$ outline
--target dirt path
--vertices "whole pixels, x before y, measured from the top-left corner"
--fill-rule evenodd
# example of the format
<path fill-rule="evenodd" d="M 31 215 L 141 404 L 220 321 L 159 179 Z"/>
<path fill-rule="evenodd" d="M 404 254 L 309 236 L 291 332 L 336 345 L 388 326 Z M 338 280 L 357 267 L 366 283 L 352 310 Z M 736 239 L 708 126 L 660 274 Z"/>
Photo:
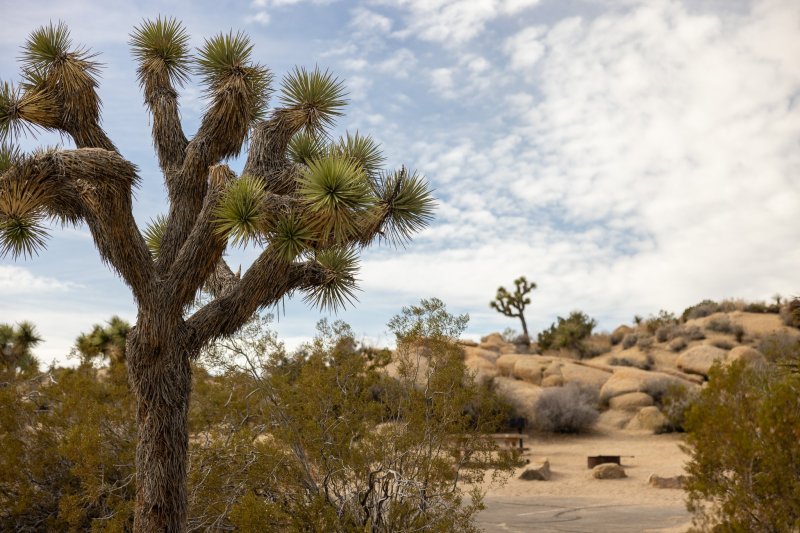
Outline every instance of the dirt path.
<path fill-rule="evenodd" d="M 550 461 L 552 476 L 550 481 L 524 481 L 517 478 L 522 468 L 503 487 L 489 487 L 486 496 L 487 509 L 479 515 L 479 523 L 488 531 L 567 531 L 582 532 L 627 531 L 631 532 L 656 531 L 682 532 L 689 528 L 691 517 L 685 509 L 683 490 L 657 489 L 647 483 L 649 475 L 670 476 L 681 474 L 687 457 L 680 449 L 681 435 L 653 435 L 648 433 L 605 429 L 589 435 L 534 437 L 528 440 L 526 458 L 534 460 L 545 457 Z M 628 478 L 616 480 L 598 480 L 590 478 L 586 458 L 590 455 L 620 455 Z"/>

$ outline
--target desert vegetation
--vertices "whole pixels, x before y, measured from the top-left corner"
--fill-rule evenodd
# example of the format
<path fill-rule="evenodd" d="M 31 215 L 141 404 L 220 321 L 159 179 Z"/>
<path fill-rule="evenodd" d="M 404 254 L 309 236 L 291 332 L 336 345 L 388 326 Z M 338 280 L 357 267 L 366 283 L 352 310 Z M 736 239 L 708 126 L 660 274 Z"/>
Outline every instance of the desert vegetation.
<path fill-rule="evenodd" d="M 248 323 L 241 333 L 210 347 L 193 369 L 194 393 L 188 414 L 190 432 L 187 523 L 190 530 L 371 531 L 408 530 L 474 531 L 474 514 L 481 509 L 482 488 L 474 487 L 465 499 L 465 484 L 481 479 L 488 468 L 499 481 L 518 463 L 515 450 L 503 450 L 484 436 L 500 427 L 508 415 L 506 406 L 488 389 L 475 384 L 467 372 L 456 339 L 467 317 L 450 315 L 438 300 L 427 300 L 406 309 L 390 323 L 399 343 L 394 353 L 359 346 L 347 324 L 320 322 L 315 340 L 289 355 L 268 328 L 269 318 L 263 315 Z M 136 425 L 130 414 L 135 402 L 129 390 L 123 358 L 105 358 L 92 347 L 87 353 L 83 334 L 75 345 L 81 364 L 72 369 L 54 368 L 38 376 L 20 377 L 0 390 L 3 408 L 0 423 L 0 528 L 4 530 L 86 530 L 125 531 L 132 527 L 134 514 Z M 122 322 L 116 319 L 108 327 L 118 332 Z"/>

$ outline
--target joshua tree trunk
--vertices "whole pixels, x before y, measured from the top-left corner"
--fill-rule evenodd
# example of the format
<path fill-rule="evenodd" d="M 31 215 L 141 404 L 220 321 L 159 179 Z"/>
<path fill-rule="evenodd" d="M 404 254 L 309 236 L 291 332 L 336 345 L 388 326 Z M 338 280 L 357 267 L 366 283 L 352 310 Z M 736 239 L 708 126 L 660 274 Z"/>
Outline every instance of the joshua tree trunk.
<path fill-rule="evenodd" d="M 190 356 L 184 343 L 180 342 L 186 335 L 165 335 L 158 344 L 144 342 L 135 329 L 129 337 L 127 352 L 129 380 L 137 402 L 138 439 L 135 464 L 137 488 L 134 529 L 145 532 L 182 531 L 185 526 L 187 508 L 186 477 L 186 464 L 188 445 L 188 422 L 187 417 L 191 388 L 191 377 Z"/>

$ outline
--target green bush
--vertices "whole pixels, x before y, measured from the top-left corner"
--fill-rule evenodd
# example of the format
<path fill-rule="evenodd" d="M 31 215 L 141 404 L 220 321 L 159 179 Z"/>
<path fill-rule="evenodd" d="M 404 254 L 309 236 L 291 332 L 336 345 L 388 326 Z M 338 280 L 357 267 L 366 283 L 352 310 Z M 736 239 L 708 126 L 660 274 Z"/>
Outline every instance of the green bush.
<path fill-rule="evenodd" d="M 552 324 L 549 328 L 538 334 L 538 343 L 541 349 L 568 349 L 577 351 L 581 357 L 587 356 L 587 351 L 584 341 L 591 335 L 594 328 L 597 324 L 596 321 L 581 311 L 573 311 L 567 318 L 557 317 L 557 323 Z"/>
<path fill-rule="evenodd" d="M 689 307 L 684 310 L 681 316 L 681 321 L 684 322 L 694 319 L 709 316 L 721 310 L 720 304 L 712 300 L 704 300 L 699 303 Z"/>
<path fill-rule="evenodd" d="M 758 368 L 748 367 L 741 361 L 726 368 L 716 365 L 711 371 L 708 386 L 704 388 L 686 415 L 687 445 L 690 460 L 687 466 L 688 508 L 695 514 L 694 524 L 704 530 L 723 531 L 797 531 L 800 526 L 800 426 L 800 381 L 797 375 L 783 372 L 772 366 Z"/>
<path fill-rule="evenodd" d="M 800 298 L 796 297 L 786 302 L 781 308 L 780 311 L 782 319 L 785 325 L 800 329 Z"/>

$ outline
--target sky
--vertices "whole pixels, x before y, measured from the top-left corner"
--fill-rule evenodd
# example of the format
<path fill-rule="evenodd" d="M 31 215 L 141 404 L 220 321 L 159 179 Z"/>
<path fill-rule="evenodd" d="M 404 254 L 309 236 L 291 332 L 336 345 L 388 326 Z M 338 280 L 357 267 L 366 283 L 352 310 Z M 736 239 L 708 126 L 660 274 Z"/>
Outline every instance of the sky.
<path fill-rule="evenodd" d="M 435 222 L 404 249 L 374 247 L 362 253 L 359 302 L 340 314 L 366 342 L 388 342 L 386 322 L 403 307 L 435 295 L 453 312 L 470 314 L 467 337 L 520 325 L 488 308 L 497 288 L 522 275 L 538 283 L 525 314 L 533 334 L 576 308 L 594 317 L 605 331 L 663 309 L 677 313 L 706 298 L 763 299 L 800 292 L 800 4 L 795 0 L 369 0 L 362 2 L 311 0 L 30 1 L 0 0 L 5 25 L 0 37 L 0 81 L 18 81 L 19 48 L 31 30 L 50 21 L 65 20 L 74 40 L 101 54 L 103 125 L 125 157 L 139 166 L 142 184 L 136 192 L 135 215 L 141 227 L 168 207 L 150 138 L 149 125 L 127 41 L 131 29 L 143 19 L 164 15 L 182 19 L 196 46 L 219 32 L 243 30 L 253 39 L 255 59 L 271 68 L 278 80 L 295 65 L 331 69 L 346 83 L 349 105 L 333 133 L 368 132 L 383 146 L 389 169 L 405 165 L 428 177 L 438 202 Z M 44 341 L 35 353 L 43 360 L 64 362 L 76 336 L 115 314 L 135 322 L 135 309 L 128 289 L 100 260 L 86 227 L 54 228 L 45 251 L 31 259 L 0 258 L 0 322 L 34 321 Z M 290 347 L 311 335 L 320 314 L 295 297 L 280 307 L 275 329 Z M 182 120 L 187 134 L 195 132 L 205 105 L 201 87 L 193 81 L 181 91 Z M 246 269 L 259 250 L 231 249 L 229 262 Z M 70 141 L 42 134 L 23 142 L 24 149 Z M 229 164 L 240 171 L 241 159 Z"/>

